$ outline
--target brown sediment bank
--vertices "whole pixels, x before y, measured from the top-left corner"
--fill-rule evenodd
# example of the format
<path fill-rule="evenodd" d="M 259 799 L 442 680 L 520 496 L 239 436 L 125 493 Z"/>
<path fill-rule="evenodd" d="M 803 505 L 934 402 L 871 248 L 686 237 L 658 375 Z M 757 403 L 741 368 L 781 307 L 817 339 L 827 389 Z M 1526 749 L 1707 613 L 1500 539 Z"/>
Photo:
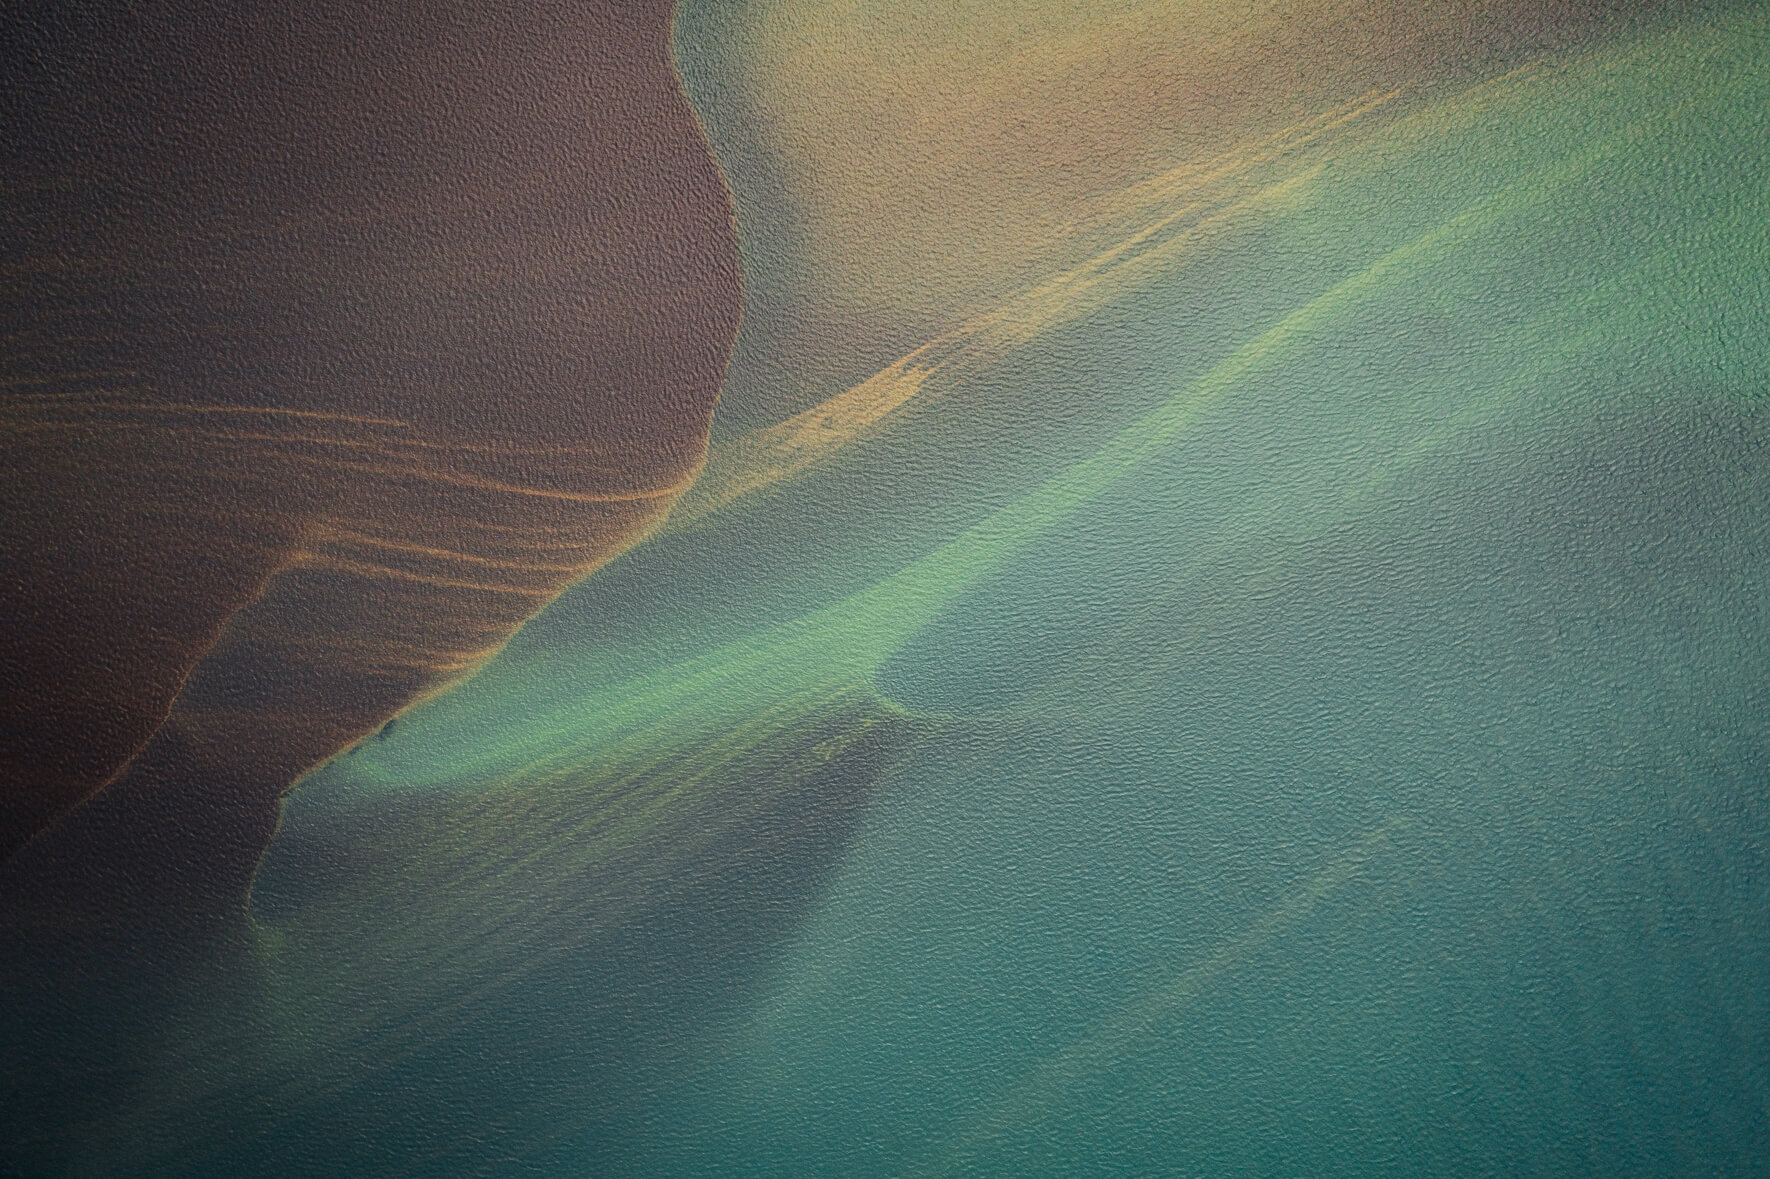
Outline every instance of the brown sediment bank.
<path fill-rule="evenodd" d="M 237 905 L 276 822 L 279 797 L 298 777 L 477 665 L 555 595 L 643 535 L 698 470 L 740 306 L 730 200 L 669 60 L 671 1 L 483 5 L 464 11 L 309 2 L 262 11 L 191 0 L 122 11 L 11 9 L 3 18 L 20 64 L 0 86 L 10 134 L 0 194 L 0 434 L 6 627 L 0 642 L 0 852 L 5 892 L 56 909 L 65 904 L 208 911 Z"/>

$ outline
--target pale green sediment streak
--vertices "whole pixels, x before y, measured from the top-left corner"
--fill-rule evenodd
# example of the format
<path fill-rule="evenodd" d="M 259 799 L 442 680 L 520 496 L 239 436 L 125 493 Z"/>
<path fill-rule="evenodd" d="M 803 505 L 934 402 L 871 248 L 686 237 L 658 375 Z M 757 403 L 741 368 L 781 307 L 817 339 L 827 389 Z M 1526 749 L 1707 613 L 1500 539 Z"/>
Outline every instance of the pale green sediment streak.
<path fill-rule="evenodd" d="M 942 1158 L 920 1173 L 940 1175 L 965 1167 L 997 1137 L 1026 1126 L 1041 1113 L 1060 1103 L 1077 1084 L 1110 1068 L 1128 1049 L 1158 1030 L 1162 1023 L 1262 950 L 1349 881 L 1382 852 L 1394 834 L 1409 824 L 1396 818 L 1375 829 L 1286 896 L 1282 902 L 1193 965 L 1177 973 L 1125 1005 L 1067 1047 L 1049 1056 L 1031 1075 L 964 1128 Z"/>
<path fill-rule="evenodd" d="M 1282 362 L 1295 362 L 1298 349 L 1373 311 L 1380 293 L 1403 293 L 1407 281 L 1432 273 L 1439 288 L 1413 292 L 1421 306 L 1481 296 L 1469 287 L 1480 271 L 1442 265 L 1498 221 L 1540 208 L 1597 165 L 1687 121 L 1694 104 L 1705 122 L 1717 111 L 1749 109 L 1763 87 L 1759 71 L 1736 60 L 1724 69 L 1707 66 L 1733 26 L 1662 39 L 1566 72 L 1531 71 L 1481 88 L 1479 100 L 1458 97 L 1413 115 L 1355 153 L 1375 160 L 1409 156 L 1428 142 L 1443 142 L 1442 122 L 1513 106 L 1537 121 L 1571 101 L 1575 119 L 1592 71 L 1629 91 L 1617 101 L 1649 103 L 1651 114 L 1620 126 L 1607 117 L 1608 135 L 1546 161 L 1302 305 L 1242 346 L 1096 453 L 889 578 L 834 604 L 702 655 L 612 684 L 567 706 L 482 735 L 471 752 L 426 752 L 421 743 L 371 750 L 339 770 L 358 785 L 539 780 L 600 765 L 631 764 L 704 740 L 790 698 L 814 700 L 866 685 L 877 665 L 971 585 L 1180 436 L 1198 417 Z M 1301 505 L 1303 527 L 1346 507 L 1348 488 L 1324 485 L 1322 500 Z M 1466 394 L 1440 426 L 1451 427 L 1481 398 Z M 1371 488 L 1389 480 L 1398 468 L 1392 463 L 1371 471 Z M 1317 177 L 1308 185 L 1332 200 L 1332 177 Z M 1430 452 L 1451 430 L 1446 428 L 1416 447 Z M 1293 489 L 1267 489 L 1269 494 L 1297 500 Z M 1763 233 L 1740 234 L 1761 248 Z M 1612 312 L 1627 299 L 1611 290 Z M 1666 141 L 1659 152 L 1690 148 Z"/>
<path fill-rule="evenodd" d="M 879 664 L 970 586 L 1168 445 L 1203 414 L 1288 355 L 1293 347 L 1315 338 L 1390 284 L 1469 240 L 1495 221 L 1539 205 L 1639 135 L 1638 124 L 1613 134 L 1577 154 L 1520 178 L 1330 288 L 1241 346 L 1192 384 L 1130 427 L 1096 453 L 874 586 L 791 622 L 604 690 L 485 746 L 469 764 L 456 760 L 419 780 L 442 781 L 505 776 L 531 781 L 580 766 L 587 750 L 618 761 L 705 739 L 791 697 L 814 700 L 866 684 Z M 536 747 L 555 751 L 535 758 Z"/>
<path fill-rule="evenodd" d="M 1411 294 L 1424 305 L 1478 297 L 1479 266 L 1465 274 L 1449 261 L 1506 218 L 1538 210 L 1610 157 L 1630 154 L 1692 114 L 1748 106 L 1762 85 L 1755 70 L 1744 71 L 1747 94 L 1736 94 L 1740 71 L 1704 71 L 1691 79 L 1678 63 L 1701 47 L 1655 42 L 1671 56 L 1633 49 L 1623 63 L 1670 63 L 1675 77 L 1650 89 L 1680 96 L 1579 149 L 1540 165 L 1313 298 L 1250 340 L 1097 452 L 894 575 L 842 601 L 707 653 L 609 686 L 563 708 L 484 737 L 471 756 L 427 756 L 408 744 L 397 763 L 377 767 L 378 750 L 346 767 L 348 777 L 366 785 L 379 777 L 398 784 L 514 780 L 531 783 L 601 765 L 642 763 L 727 730 L 788 700 L 814 701 L 866 685 L 877 665 L 971 585 L 1175 440 L 1203 414 L 1315 342 L 1377 307 L 1383 294 L 1404 295 L 1429 273 L 1437 285 Z M 1432 449 L 1503 392 L 1491 382 L 1485 394 L 1466 390 L 1432 436 L 1370 472 L 1365 494 Z M 1355 489 L 1324 484 L 1319 502 L 1299 503 L 1295 487 L 1267 491 L 1290 501 L 1304 529 L 1361 497 Z M 1568 88 L 1578 89 L 1586 74 L 1576 71 L 1558 78 L 1535 73 L 1518 79 L 1518 103 L 1553 105 Z M 1538 359 L 1568 352 L 1585 332 L 1576 307 L 1565 303 L 1561 339 L 1521 343 Z M 1417 128 L 1434 120 L 1424 111 L 1397 128 L 1398 144 L 1366 146 L 1378 156 L 1419 148 Z M 1607 321 L 1627 312 L 1630 297 L 1616 288 L 1599 293 Z M 1763 234 L 1743 225 L 1735 240 L 1762 245 Z M 1443 109 L 1454 116 L 1468 104 L 1452 99 Z M 1678 275 L 1670 286 L 1689 287 L 1688 276 Z"/>
<path fill-rule="evenodd" d="M 1523 426 L 1530 410 L 1552 416 L 1562 413 L 1564 399 L 1590 397 L 1578 388 L 1578 376 L 1597 358 L 1676 319 L 1681 362 L 1694 371 L 1728 372 L 1751 341 L 1736 329 L 1724 340 L 1703 327 L 1741 297 L 1740 280 L 1769 273 L 1770 241 L 1764 207 L 1736 205 L 1718 210 L 1704 223 L 1700 249 L 1682 240 L 1633 259 L 1626 269 L 1607 275 L 1605 283 L 1559 303 L 1509 332 L 1499 371 L 1460 391 L 1451 412 L 1354 478 L 1335 482 L 1325 477 L 1270 488 L 1241 507 L 1222 534 L 1236 544 L 1259 532 L 1276 543 L 1280 552 L 1355 516 L 1368 502 L 1466 432 L 1503 419 Z M 1106 645 L 1083 657 L 1075 671 L 1095 662 L 1113 665 L 1122 697 L 1162 681 L 1186 655 L 1184 650 L 1167 650 L 1166 609 L 1195 590 L 1182 578 L 1126 613 Z M 1059 681 L 1019 702 L 1002 716 L 1077 717 L 1059 703 L 1068 689 Z M 1236 580 L 1244 594 L 1254 597 L 1279 577 L 1278 563 L 1240 566 Z M 1743 255 L 1755 265 L 1727 267 Z M 1101 709 L 1122 709 L 1122 699 L 1116 698 Z M 1203 545 L 1194 556 L 1207 559 L 1213 554 Z"/>

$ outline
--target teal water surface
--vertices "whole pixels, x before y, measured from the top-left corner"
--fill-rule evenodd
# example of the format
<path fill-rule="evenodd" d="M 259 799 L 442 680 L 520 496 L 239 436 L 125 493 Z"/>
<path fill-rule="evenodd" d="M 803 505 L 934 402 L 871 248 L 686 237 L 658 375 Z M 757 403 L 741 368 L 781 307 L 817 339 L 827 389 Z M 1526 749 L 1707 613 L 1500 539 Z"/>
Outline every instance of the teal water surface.
<path fill-rule="evenodd" d="M 327 1128 L 340 1166 L 419 1106 L 436 1170 L 689 1174 L 1750 1174 L 1770 1163 L 1770 260 L 1770 39 L 1751 10 L 1520 71 L 1467 95 L 1394 111 L 1277 164 L 1209 235 L 1173 239 L 1014 346 L 934 374 L 924 392 L 821 462 L 638 548 L 558 602 L 478 678 L 317 775 L 292 802 L 254 900 L 292 978 L 288 1010 L 391 1047 L 366 1081 L 302 1091 L 289 1118 L 206 1156 L 216 1168 L 258 1169 Z M 378 952 L 402 963 L 349 1019 L 329 1014 Z"/>

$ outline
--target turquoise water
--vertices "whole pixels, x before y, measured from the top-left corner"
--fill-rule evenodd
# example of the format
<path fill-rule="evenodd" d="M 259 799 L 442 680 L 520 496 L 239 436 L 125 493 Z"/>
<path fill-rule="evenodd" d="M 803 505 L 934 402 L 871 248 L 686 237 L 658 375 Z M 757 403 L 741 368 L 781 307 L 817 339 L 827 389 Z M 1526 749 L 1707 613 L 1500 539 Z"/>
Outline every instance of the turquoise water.
<path fill-rule="evenodd" d="M 294 1150 L 334 1167 L 556 1173 L 1747 1174 L 1770 1161 L 1770 421 L 1770 60 L 1761 17 L 1701 24 L 1509 77 L 1472 97 L 1398 111 L 1278 166 L 1209 235 L 1182 240 L 1014 346 L 934 374 L 926 391 L 817 464 L 632 552 L 556 603 L 479 677 L 323 771 L 293 799 L 254 896 L 289 1037 L 225 1100 L 281 1110 L 198 1152 L 215 1171 L 273 1169 Z"/>
<path fill-rule="evenodd" d="M 1257 574 L 1222 571 L 1173 596 L 1158 579 L 1074 577 L 1113 555 L 1111 540 L 1077 528 L 946 618 L 884 670 L 886 689 L 912 705 L 988 711 L 904 764 L 764 995 L 717 1083 L 658 1119 L 659 1135 L 689 1139 L 663 1169 L 744 1158 L 767 1171 L 862 1172 L 1124 1168 L 1200 1173 L 1628 1170 L 1643 1173 L 1757 1164 L 1763 1157 L 1765 914 L 1762 598 L 1753 566 L 1765 555 L 1766 530 L 1721 508 L 1762 449 L 1731 450 L 1732 478 L 1678 477 L 1691 452 L 1664 442 L 1671 431 L 1712 455 L 1740 444 L 1725 426 L 1657 418 L 1567 441 L 1556 462 L 1468 459 L 1373 519 L 1285 553 Z M 1701 591 L 1687 570 L 1628 559 L 1643 550 L 1694 562 L 1718 529 L 1740 546 L 1733 561 L 1704 562 Z M 1135 614 L 1166 641 L 1126 641 L 1100 618 Z M 1645 470 L 1679 489 L 1671 501 L 1626 493 Z M 1064 593 L 1068 611 L 1032 608 L 1033 585 Z"/>

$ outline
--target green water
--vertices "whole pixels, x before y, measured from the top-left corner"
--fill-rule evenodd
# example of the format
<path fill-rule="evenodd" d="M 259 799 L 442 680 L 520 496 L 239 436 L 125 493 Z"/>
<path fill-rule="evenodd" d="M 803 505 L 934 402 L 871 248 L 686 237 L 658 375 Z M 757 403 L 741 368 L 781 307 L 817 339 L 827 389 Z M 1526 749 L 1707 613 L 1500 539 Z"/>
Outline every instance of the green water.
<path fill-rule="evenodd" d="M 217 1166 L 253 1169 L 331 1124 L 404 1125 L 424 1106 L 439 1171 L 699 1173 L 1755 1173 L 1770 1163 L 1770 403 L 1770 57 L 1761 16 L 1698 24 L 1509 77 L 1474 96 L 1399 113 L 1298 164 L 1283 197 L 987 364 L 936 376 L 932 390 L 817 467 L 633 552 L 557 603 L 479 677 L 317 775 L 293 801 L 255 898 L 302 1019 L 336 1022 L 317 983 L 392 958 L 373 1029 L 420 1009 L 445 1026 L 350 1090 L 309 1094 L 280 1128 L 221 1152 Z M 366 1147 L 348 1133 L 329 1141 L 341 1166 Z"/>

